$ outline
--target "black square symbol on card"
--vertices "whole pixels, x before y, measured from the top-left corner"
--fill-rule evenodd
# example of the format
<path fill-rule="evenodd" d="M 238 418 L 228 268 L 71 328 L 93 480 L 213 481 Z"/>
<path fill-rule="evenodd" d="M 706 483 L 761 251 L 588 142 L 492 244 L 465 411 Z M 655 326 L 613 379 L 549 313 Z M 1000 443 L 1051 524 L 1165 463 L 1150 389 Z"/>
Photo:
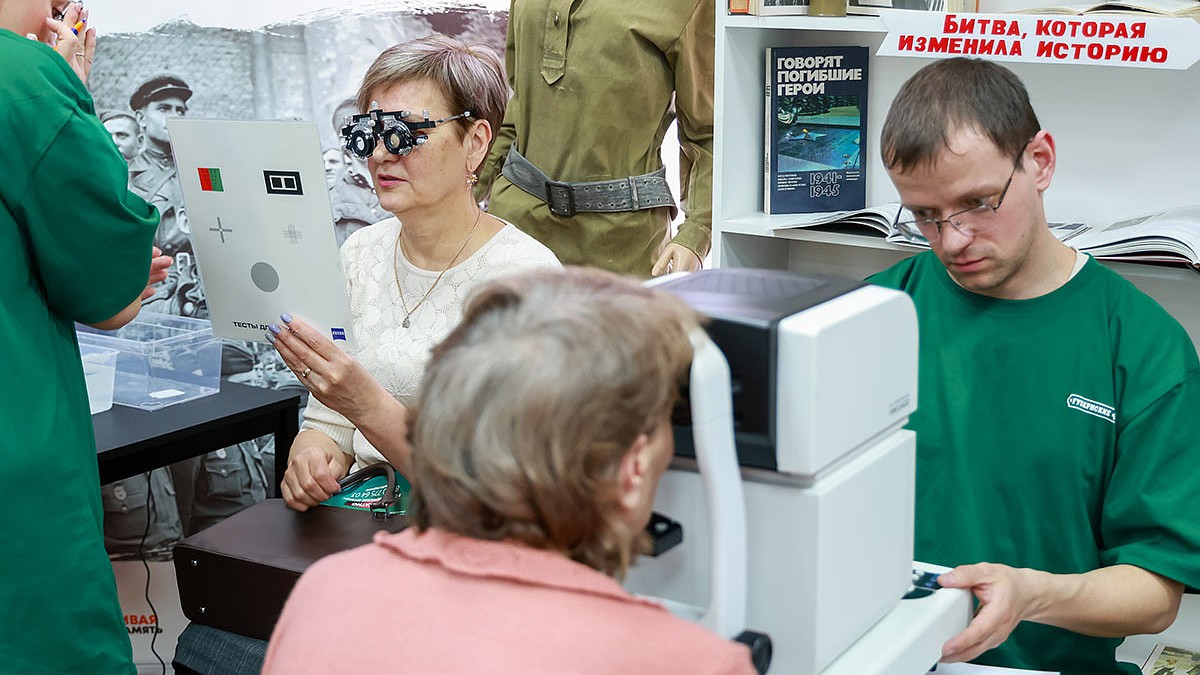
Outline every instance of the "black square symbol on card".
<path fill-rule="evenodd" d="M 303 195 L 302 185 L 299 172 L 291 171 L 263 171 L 266 189 L 267 194 L 298 195 Z"/>

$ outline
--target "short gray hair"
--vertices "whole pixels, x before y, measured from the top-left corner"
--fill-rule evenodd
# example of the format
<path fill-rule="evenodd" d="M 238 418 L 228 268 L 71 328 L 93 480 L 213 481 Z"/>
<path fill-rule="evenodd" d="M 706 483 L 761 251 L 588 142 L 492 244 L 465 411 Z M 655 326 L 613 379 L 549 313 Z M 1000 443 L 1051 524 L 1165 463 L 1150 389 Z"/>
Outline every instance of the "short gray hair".
<path fill-rule="evenodd" d="M 494 140 L 504 116 L 509 94 L 501 59 L 489 46 L 469 45 L 444 35 L 434 34 L 389 47 L 380 54 L 368 69 L 358 90 L 356 101 L 360 114 L 368 111 L 373 94 L 383 88 L 414 80 L 427 79 L 438 87 L 452 107 L 451 115 L 470 110 L 473 118 L 486 120 L 491 127 Z M 464 135 L 469 119 L 458 128 L 460 136 Z"/>
<path fill-rule="evenodd" d="M 633 279 L 589 267 L 528 272 L 495 280 L 479 288 L 468 301 L 463 322 L 435 349 L 416 398 L 409 407 L 409 439 L 413 449 L 410 514 L 419 531 L 433 527 L 484 540 L 513 539 L 536 548 L 565 551 L 572 559 L 609 574 L 622 575 L 639 548 L 640 540 L 631 541 L 615 516 L 620 493 L 619 466 L 639 435 L 658 429 L 670 411 L 693 357 L 688 335 L 698 324 L 698 316 L 679 299 L 663 291 L 646 288 Z"/>

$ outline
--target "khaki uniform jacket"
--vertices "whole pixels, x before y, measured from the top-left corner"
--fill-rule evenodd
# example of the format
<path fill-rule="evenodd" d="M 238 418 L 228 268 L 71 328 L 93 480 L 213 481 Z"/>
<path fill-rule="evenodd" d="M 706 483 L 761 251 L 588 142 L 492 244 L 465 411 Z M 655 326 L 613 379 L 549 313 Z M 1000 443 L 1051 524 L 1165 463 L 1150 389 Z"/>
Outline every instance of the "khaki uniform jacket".
<path fill-rule="evenodd" d="M 647 277 L 669 233 L 670 209 L 666 207 L 623 213 L 579 213 L 570 218 L 552 215 L 545 204 L 499 175 L 511 144 L 554 180 L 575 182 L 613 179 L 653 172 L 661 166 L 660 148 L 670 122 L 678 120 L 682 204 L 686 217 L 673 241 L 705 257 L 711 242 L 714 32 L 715 12 L 713 0 L 667 0 L 645 3 L 612 2 L 608 0 L 522 0 L 511 3 L 506 54 L 508 80 L 514 92 L 495 144 L 481 171 L 480 197 L 491 187 L 490 212 L 520 227 L 550 248 L 564 264 L 588 264 Z"/>

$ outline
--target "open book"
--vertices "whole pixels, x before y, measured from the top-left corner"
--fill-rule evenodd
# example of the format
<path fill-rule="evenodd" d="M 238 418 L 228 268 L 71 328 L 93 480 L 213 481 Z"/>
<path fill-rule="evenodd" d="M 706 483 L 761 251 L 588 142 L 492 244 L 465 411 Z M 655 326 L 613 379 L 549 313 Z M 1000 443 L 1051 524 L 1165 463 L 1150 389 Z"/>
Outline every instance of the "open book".
<path fill-rule="evenodd" d="M 1063 242 L 1098 259 L 1152 262 L 1183 263 L 1200 270 L 1200 204 L 1170 209 L 1119 221 L 1098 224 L 1064 223 L 1051 224 L 1051 231 Z"/>
<path fill-rule="evenodd" d="M 1200 652 L 1189 649 L 1161 644 L 1158 644 L 1143 666 L 1141 672 L 1145 675 L 1186 675 L 1190 673 L 1200 673 Z"/>
<path fill-rule="evenodd" d="M 1076 223 L 1052 223 L 1049 228 L 1059 240 L 1098 259 L 1125 261 L 1186 264 L 1200 271 L 1200 205 L 1174 208 L 1119 221 L 1093 224 Z M 852 234 L 874 234 L 898 245 L 927 248 L 927 244 L 910 240 L 894 227 L 900 207 L 899 203 L 889 203 L 859 210 L 791 215 L 775 229 L 807 228 Z M 906 212 L 904 218 L 912 217 Z"/>
<path fill-rule="evenodd" d="M 890 243 L 921 248 L 929 248 L 924 242 L 912 242 L 904 234 L 892 228 L 897 219 L 897 213 L 901 208 L 898 201 L 857 210 L 798 214 L 790 214 L 783 225 L 777 225 L 775 229 L 809 228 L 817 230 L 853 234 L 870 234 L 883 236 Z"/>
<path fill-rule="evenodd" d="M 978 11 L 978 0 L 847 0 L 847 15 L 871 15 L 878 16 L 881 9 L 927 10 L 925 11 L 960 13 L 972 13 Z"/>
<path fill-rule="evenodd" d="M 1073 4 L 1032 8 L 1019 10 L 1014 13 L 1035 14 L 1070 14 L 1074 15 L 1095 14 L 1151 14 L 1175 17 L 1191 17 L 1200 20 L 1200 0 L 1115 0 L 1109 2 Z"/>

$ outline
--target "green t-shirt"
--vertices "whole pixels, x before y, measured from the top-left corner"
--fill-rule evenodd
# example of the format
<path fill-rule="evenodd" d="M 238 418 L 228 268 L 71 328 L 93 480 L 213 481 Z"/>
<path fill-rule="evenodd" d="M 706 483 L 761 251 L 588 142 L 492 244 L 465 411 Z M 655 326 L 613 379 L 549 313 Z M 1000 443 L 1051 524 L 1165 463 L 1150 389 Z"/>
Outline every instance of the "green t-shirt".
<path fill-rule="evenodd" d="M 932 252 L 922 253 L 870 278 L 871 282 L 908 292 L 916 304 L 920 331 L 918 409 L 909 421 L 918 441 L 915 556 L 920 560 L 948 566 L 986 561 L 1059 573 L 1082 573 L 1105 566 L 1131 564 L 1195 587 L 1200 581 L 1200 395 L 1200 367 L 1194 346 L 1181 326 L 1156 303 L 1118 275 L 1090 259 L 1068 284 L 1042 297 L 1018 301 L 993 299 L 966 291 L 954 283 Z M 1117 664 L 1113 654 L 1120 640 L 1096 638 L 1024 621 L 1004 644 L 977 659 L 977 663 L 1092 675 L 1139 672 L 1133 664 Z"/>
<path fill-rule="evenodd" d="M 0 442 L 0 668 L 5 673 L 133 673 L 129 639 L 121 617 L 111 565 L 103 547 L 99 479 L 86 390 L 72 321 L 97 322 L 114 316 L 136 298 L 148 279 L 151 240 L 158 220 L 154 209 L 126 190 L 127 170 L 109 135 L 96 118 L 89 93 L 60 56 L 45 46 L 0 28 L 0 144 L 3 148 L 0 183 L 0 338 L 7 352 L 0 380 L 0 419 L 5 427 Z"/>
<path fill-rule="evenodd" d="M 489 212 L 512 223 L 551 249 L 563 264 L 590 265 L 647 278 L 671 223 L 667 207 L 628 212 L 605 213 L 581 212 L 572 217 L 553 216 L 543 202 L 499 175 L 511 144 L 552 179 L 573 182 L 616 179 L 653 172 L 662 166 L 659 150 L 671 121 L 678 120 L 681 200 L 686 216 L 673 240 L 704 258 L 710 248 L 713 141 L 714 0 L 661 0 L 653 2 L 619 2 L 612 0 L 523 0 L 510 2 L 505 67 L 513 93 L 489 157 L 480 169 L 480 191 L 492 190 Z"/>

